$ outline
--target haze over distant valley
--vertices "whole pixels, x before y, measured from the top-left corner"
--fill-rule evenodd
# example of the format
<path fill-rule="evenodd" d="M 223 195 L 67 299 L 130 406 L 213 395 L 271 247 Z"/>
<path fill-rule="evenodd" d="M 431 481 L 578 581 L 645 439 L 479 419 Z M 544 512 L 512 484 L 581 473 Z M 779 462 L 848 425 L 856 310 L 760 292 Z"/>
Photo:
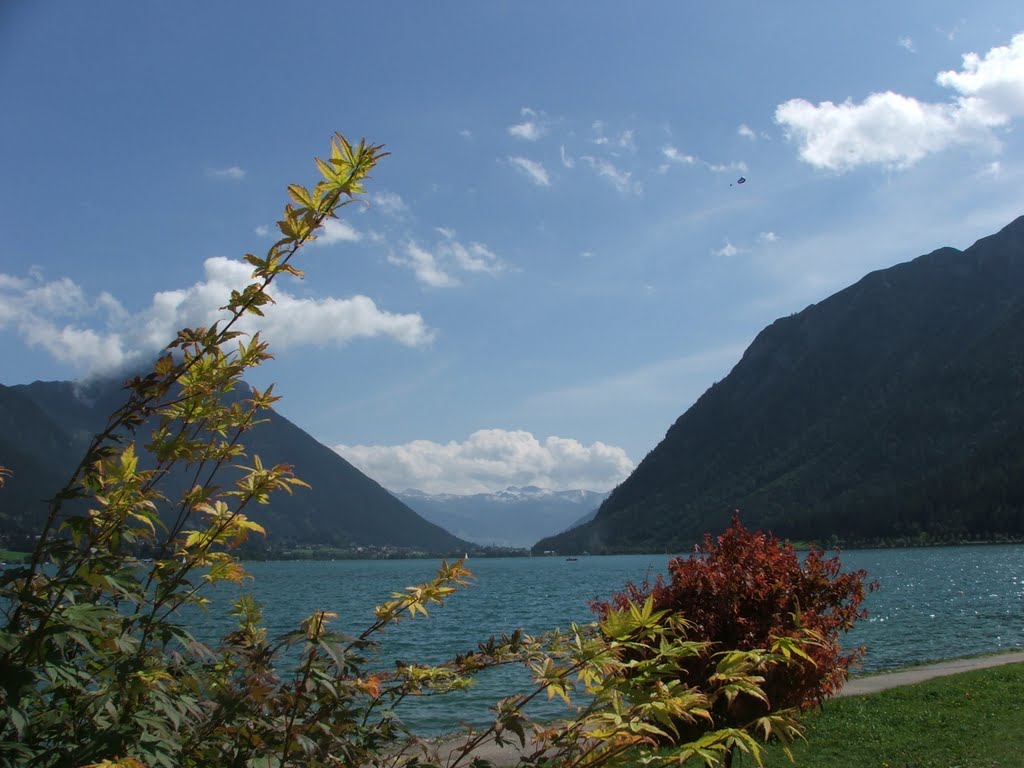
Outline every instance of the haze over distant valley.
<path fill-rule="evenodd" d="M 459 537 L 481 544 L 505 547 L 528 548 L 542 538 L 562 532 L 592 516 L 608 494 L 584 490 L 550 491 L 533 486 L 519 487 L 511 486 L 502 492 L 465 495 L 443 494 L 429 494 L 410 489 L 394 495 L 423 517 Z"/>

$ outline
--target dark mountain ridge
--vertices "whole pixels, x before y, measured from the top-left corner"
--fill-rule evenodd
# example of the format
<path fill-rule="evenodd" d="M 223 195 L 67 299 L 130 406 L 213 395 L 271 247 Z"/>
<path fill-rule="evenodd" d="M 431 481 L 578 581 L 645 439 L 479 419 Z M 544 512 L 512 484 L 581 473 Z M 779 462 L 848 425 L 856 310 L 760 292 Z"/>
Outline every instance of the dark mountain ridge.
<path fill-rule="evenodd" d="M 536 544 L 534 550 L 593 551 L 678 550 L 688 548 L 706 532 L 723 529 L 734 509 L 740 509 L 744 522 L 791 538 L 862 543 L 902 540 L 951 540 L 1024 535 L 1024 221 L 1024 216 L 964 251 L 945 248 L 867 276 L 825 300 L 771 324 L 759 334 L 727 377 L 711 387 L 668 431 L 664 439 L 610 496 L 591 523 Z"/>
<path fill-rule="evenodd" d="M 264 464 L 292 463 L 297 476 L 311 485 L 312 489 L 296 489 L 293 495 L 275 494 L 270 505 L 250 507 L 248 515 L 265 526 L 269 546 L 364 547 L 395 548 L 433 553 L 464 552 L 469 544 L 424 519 L 346 461 L 278 413 L 269 411 L 266 422 L 255 426 L 243 439 L 247 455 L 259 455 Z M 119 384 L 111 381 L 83 387 L 69 382 L 35 382 L 28 385 L 0 386 L 0 463 L 14 473 L 0 493 L 0 530 L 10 542 L 24 541 L 39 531 L 46 507 L 44 500 L 64 485 L 83 454 L 93 434 L 104 427 L 108 414 L 123 402 L 125 395 Z M 170 488 L 185 488 L 185 476 L 169 478 Z M 229 482 L 234 474 L 230 468 L 222 470 L 221 483 Z M 243 387 L 234 396 L 245 397 L 248 391 Z M 143 429 L 139 433 L 143 444 L 149 433 Z"/>

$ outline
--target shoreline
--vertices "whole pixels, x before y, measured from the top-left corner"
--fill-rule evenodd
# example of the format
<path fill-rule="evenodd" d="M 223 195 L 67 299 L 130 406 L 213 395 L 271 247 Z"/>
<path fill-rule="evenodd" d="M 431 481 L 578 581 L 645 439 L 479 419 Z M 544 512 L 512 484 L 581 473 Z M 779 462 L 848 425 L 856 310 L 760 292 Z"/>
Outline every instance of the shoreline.
<path fill-rule="evenodd" d="M 1016 663 L 1024 663 L 1024 650 L 1020 650 L 951 659 L 869 674 L 849 679 L 841 691 L 831 698 L 870 695 L 895 688 L 912 685 L 936 678 L 982 669 Z M 472 756 L 490 761 L 498 768 L 508 768 L 515 765 L 525 751 L 530 749 L 531 743 L 528 737 L 526 748 L 519 746 L 517 741 L 500 747 L 492 743 L 482 745 L 471 752 Z M 457 737 L 442 749 L 442 755 L 450 759 L 464 741 L 461 737 Z"/>
<path fill-rule="evenodd" d="M 975 670 L 1015 663 L 1024 663 L 1024 650 L 1008 650 L 994 653 L 928 662 L 851 677 L 836 695 L 838 697 L 872 694 L 893 688 L 911 685 L 932 679 Z"/>

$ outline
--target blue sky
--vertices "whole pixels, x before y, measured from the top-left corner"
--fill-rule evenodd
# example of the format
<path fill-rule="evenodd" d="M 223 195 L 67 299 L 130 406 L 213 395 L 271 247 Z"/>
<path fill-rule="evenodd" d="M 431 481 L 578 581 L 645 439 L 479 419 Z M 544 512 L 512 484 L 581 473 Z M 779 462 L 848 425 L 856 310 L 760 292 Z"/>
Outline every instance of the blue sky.
<path fill-rule="evenodd" d="M 332 131 L 385 144 L 389 152 L 369 184 L 368 207 L 351 207 L 300 259 L 307 278 L 279 285 L 265 329 L 276 357 L 252 378 L 258 386 L 277 381 L 281 412 L 390 488 L 473 493 L 515 485 L 605 490 L 624 478 L 704 389 L 726 375 L 761 328 L 837 291 L 867 273 L 946 245 L 964 248 L 1024 213 L 1024 6 L 1016 2 L 838 3 L 527 2 L 91 3 L 56 1 L 0 5 L 0 383 L 97 376 L 150 355 L 180 326 L 205 322 L 246 274 L 239 257 L 268 248 L 288 182 L 314 183 L 313 156 L 326 154 Z"/>

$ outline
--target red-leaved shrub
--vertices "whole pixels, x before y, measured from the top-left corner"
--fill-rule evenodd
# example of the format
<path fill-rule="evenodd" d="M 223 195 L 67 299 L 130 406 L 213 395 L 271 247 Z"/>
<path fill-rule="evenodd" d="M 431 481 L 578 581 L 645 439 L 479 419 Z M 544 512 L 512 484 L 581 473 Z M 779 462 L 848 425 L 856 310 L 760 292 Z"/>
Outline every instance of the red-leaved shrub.
<path fill-rule="evenodd" d="M 768 649 L 777 637 L 790 637 L 809 641 L 801 646 L 813 662 L 795 657 L 795 663 L 767 665 L 762 672 L 769 705 L 742 695 L 714 715 L 717 727 L 742 724 L 767 713 L 788 709 L 806 710 L 839 690 L 846 679 L 849 667 L 861 661 L 864 648 L 843 649 L 838 639 L 867 613 L 861 606 L 867 590 L 876 585 L 865 585 L 866 571 L 842 572 L 838 555 L 827 558 L 819 548 L 801 555 L 789 544 L 770 534 L 746 529 L 736 515 L 728 529 L 715 539 L 706 534 L 703 546 L 697 546 L 690 557 L 670 560 L 668 581 L 660 577 L 653 583 L 627 584 L 625 592 L 614 595 L 606 602 L 594 602 L 591 607 L 603 617 L 611 607 L 622 608 L 630 600 L 641 603 L 652 594 L 656 610 L 668 610 L 690 623 L 685 630 L 687 640 L 713 643 L 712 651 Z M 684 681 L 698 688 L 715 673 L 717 661 L 712 654 L 683 660 L 679 674 Z"/>

